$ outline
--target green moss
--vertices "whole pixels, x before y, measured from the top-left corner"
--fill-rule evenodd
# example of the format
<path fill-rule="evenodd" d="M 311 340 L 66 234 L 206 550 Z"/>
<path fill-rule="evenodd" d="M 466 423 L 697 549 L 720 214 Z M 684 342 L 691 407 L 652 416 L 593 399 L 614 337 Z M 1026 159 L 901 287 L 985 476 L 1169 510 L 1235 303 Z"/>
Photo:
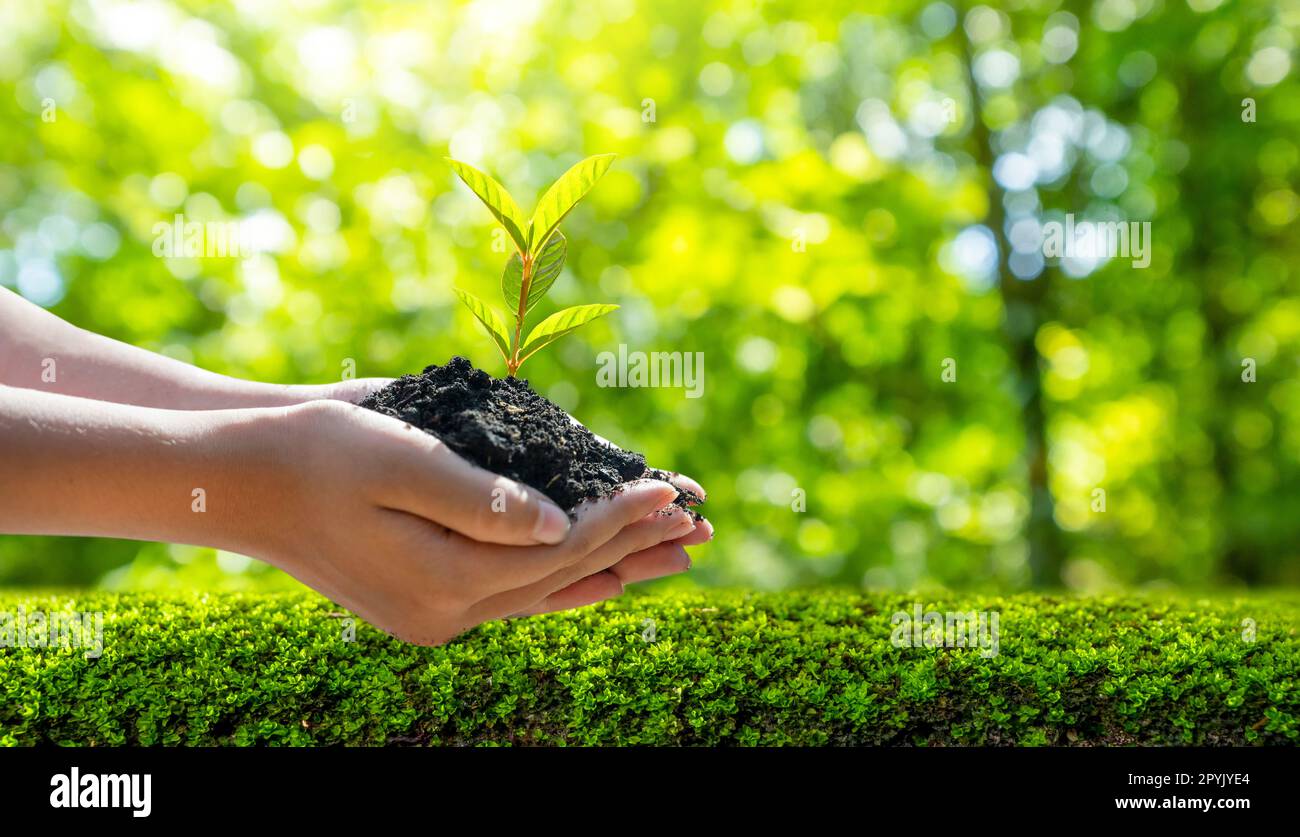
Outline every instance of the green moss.
<path fill-rule="evenodd" d="M 598 744 L 1294 744 L 1300 742 L 1300 603 L 1293 594 L 1235 599 L 996 597 L 944 595 L 921 602 L 925 610 L 998 612 L 999 654 L 988 657 L 971 648 L 894 647 L 891 615 L 912 610 L 917 596 L 829 592 L 770 594 L 717 593 L 637 597 L 565 614 L 486 625 L 442 648 L 409 647 L 358 621 L 354 641 L 344 641 L 348 618 L 315 595 L 34 595 L 0 592 L 0 611 L 103 611 L 104 650 L 96 659 L 74 648 L 0 648 L 0 744 L 114 744 L 541 743 Z M 1253 623 L 1253 642 L 1242 633 Z"/>

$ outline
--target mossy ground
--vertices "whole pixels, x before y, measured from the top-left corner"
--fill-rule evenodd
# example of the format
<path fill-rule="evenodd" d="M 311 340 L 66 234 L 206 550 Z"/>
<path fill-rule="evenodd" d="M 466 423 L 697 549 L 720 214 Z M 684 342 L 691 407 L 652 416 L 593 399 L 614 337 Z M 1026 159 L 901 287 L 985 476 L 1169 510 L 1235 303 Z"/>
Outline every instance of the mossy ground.
<path fill-rule="evenodd" d="M 941 745 L 1300 744 L 1300 597 L 1292 593 L 1233 598 L 919 595 L 822 592 L 759 594 L 716 592 L 638 596 L 570 613 L 485 625 L 440 649 L 408 646 L 356 621 L 354 641 L 346 641 L 349 617 L 313 594 L 35 594 L 0 591 L 0 611 L 103 611 L 104 653 L 93 660 L 78 649 L 0 648 L 0 744 L 420 744 Z M 920 603 L 925 610 L 998 612 L 999 654 L 984 658 L 978 649 L 894 647 L 891 616 Z"/>

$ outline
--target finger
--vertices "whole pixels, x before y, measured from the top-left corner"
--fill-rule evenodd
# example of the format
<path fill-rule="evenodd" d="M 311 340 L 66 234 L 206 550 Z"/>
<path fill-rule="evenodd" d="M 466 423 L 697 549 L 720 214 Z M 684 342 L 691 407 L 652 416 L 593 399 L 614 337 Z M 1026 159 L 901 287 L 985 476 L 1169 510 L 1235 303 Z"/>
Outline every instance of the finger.
<path fill-rule="evenodd" d="M 693 532 L 672 541 L 664 542 L 625 557 L 607 570 L 577 581 L 549 596 L 537 605 L 513 616 L 528 616 L 581 606 L 619 595 L 623 590 L 602 594 L 601 598 L 574 604 L 574 600 L 583 596 L 576 591 L 591 589 L 584 584 L 589 580 L 612 572 L 617 577 L 623 586 L 664 577 L 688 571 L 693 565 L 683 546 L 695 544 L 698 534 L 705 531 L 698 524 Z M 711 535 L 711 526 L 707 530 Z"/>
<path fill-rule="evenodd" d="M 385 464 L 390 478 L 385 478 L 380 499 L 387 506 L 421 516 L 479 542 L 520 546 L 561 543 L 571 529 L 568 516 L 554 503 L 537 490 L 469 463 L 436 437 L 411 428 L 401 431 Z"/>
<path fill-rule="evenodd" d="M 540 584 L 551 585 L 551 591 L 561 588 L 586 576 L 602 571 L 615 565 L 626 557 L 660 544 L 674 541 L 691 533 L 695 525 L 693 520 L 685 510 L 675 506 L 668 510 L 626 528 L 606 544 L 593 552 L 576 565 L 566 568 L 544 580 Z"/>
<path fill-rule="evenodd" d="M 555 546 L 495 548 L 482 550 L 474 565 L 483 589 L 499 594 L 531 585 L 578 563 L 609 542 L 623 530 L 655 511 L 669 505 L 678 493 L 670 484 L 654 480 L 642 480 L 625 484 L 612 496 L 580 504 L 575 513 L 576 519 L 565 541 Z M 497 616 L 521 609 L 562 586 L 556 585 L 513 609 L 500 611 Z"/>
<path fill-rule="evenodd" d="M 712 525 L 707 519 L 701 518 L 696 524 L 695 529 L 686 535 L 673 542 L 681 546 L 695 546 L 713 539 L 714 530 Z"/>
<path fill-rule="evenodd" d="M 618 562 L 607 571 L 615 574 L 624 586 L 685 572 L 691 568 L 691 560 L 679 540 L 660 544 L 630 555 Z"/>
<path fill-rule="evenodd" d="M 705 518 L 701 517 L 695 521 L 695 529 L 685 535 L 673 541 L 683 546 L 694 546 L 708 541 L 712 539 L 714 532 L 713 525 Z M 654 519 L 663 514 L 668 509 L 659 509 L 642 519 L 649 520 Z"/>
<path fill-rule="evenodd" d="M 577 581 L 548 596 L 535 606 L 513 616 L 522 617 L 581 607 L 621 595 L 627 585 L 681 573 L 691 569 L 691 560 L 678 541 L 663 543 L 628 556 L 609 569 Z M 611 574 L 618 581 L 616 585 L 610 578 Z"/>
<path fill-rule="evenodd" d="M 618 576 L 612 571 L 605 571 L 580 580 L 551 595 L 533 607 L 513 615 L 519 617 L 537 615 L 582 607 L 616 597 L 623 592 L 623 586 Z"/>
<path fill-rule="evenodd" d="M 698 496 L 701 501 L 707 500 L 707 495 L 702 485 L 692 478 L 682 474 L 674 472 L 663 472 L 667 474 L 669 482 Z"/>
<path fill-rule="evenodd" d="M 504 591 L 485 600 L 469 610 L 474 621 L 481 622 L 520 612 L 536 605 L 549 596 L 583 578 L 606 570 L 628 555 L 684 535 L 693 528 L 694 523 L 687 513 L 676 506 L 668 513 L 634 521 L 619 531 L 605 543 L 592 550 L 580 560 L 563 567 L 536 582 Z"/>

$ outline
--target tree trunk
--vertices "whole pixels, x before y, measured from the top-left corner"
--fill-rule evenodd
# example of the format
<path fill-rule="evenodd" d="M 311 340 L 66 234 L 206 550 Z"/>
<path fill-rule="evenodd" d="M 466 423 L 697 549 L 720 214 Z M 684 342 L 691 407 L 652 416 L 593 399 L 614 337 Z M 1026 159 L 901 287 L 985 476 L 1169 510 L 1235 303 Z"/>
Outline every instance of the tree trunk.
<path fill-rule="evenodd" d="M 998 287 L 1004 309 L 1004 331 L 1011 355 L 1015 378 L 1015 392 L 1022 411 L 1024 439 L 1023 456 L 1030 502 L 1030 514 L 1025 533 L 1029 551 L 1028 558 L 1032 585 L 1038 588 L 1060 586 L 1063 561 L 1061 538 L 1054 516 L 1054 500 L 1050 489 L 1047 458 L 1046 418 L 1043 401 L 1041 372 L 1035 337 L 1046 317 L 1043 310 L 1048 294 L 1050 273 L 1046 270 L 1033 280 L 1020 280 L 1011 273 L 1008 264 L 1010 245 L 1005 232 L 1005 192 L 992 177 L 994 154 L 991 135 L 981 116 L 984 105 L 973 77 L 970 42 L 958 26 L 967 73 L 969 98 L 973 108 L 972 125 L 975 159 L 990 178 L 990 212 L 987 220 L 998 247 Z"/>

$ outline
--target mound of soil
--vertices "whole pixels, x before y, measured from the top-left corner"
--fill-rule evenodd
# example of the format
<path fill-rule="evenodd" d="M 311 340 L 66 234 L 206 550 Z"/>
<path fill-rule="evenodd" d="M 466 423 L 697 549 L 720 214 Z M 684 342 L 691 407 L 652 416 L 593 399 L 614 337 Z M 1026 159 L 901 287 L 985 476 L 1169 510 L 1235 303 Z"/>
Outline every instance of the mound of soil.
<path fill-rule="evenodd" d="M 616 494 L 623 483 L 643 478 L 668 479 L 668 473 L 647 467 L 643 455 L 611 446 L 571 419 L 563 409 L 533 391 L 526 379 L 496 378 L 474 367 L 466 358 L 456 356 L 443 366 L 430 365 L 419 375 L 406 375 L 360 401 L 360 406 L 394 417 L 438 437 L 460 456 L 481 467 L 533 487 L 570 512 L 582 501 Z M 693 492 L 680 489 L 676 504 L 685 508 L 702 502 Z"/>

